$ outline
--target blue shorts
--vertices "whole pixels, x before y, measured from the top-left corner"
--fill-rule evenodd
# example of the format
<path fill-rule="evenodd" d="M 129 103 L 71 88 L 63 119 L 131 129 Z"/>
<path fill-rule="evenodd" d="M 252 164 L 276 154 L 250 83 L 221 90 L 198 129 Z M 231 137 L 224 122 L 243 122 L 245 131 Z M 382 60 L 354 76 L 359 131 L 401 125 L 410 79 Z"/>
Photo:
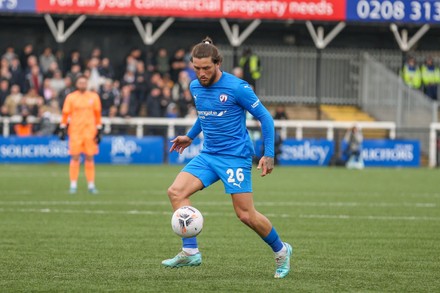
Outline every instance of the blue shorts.
<path fill-rule="evenodd" d="M 225 193 L 231 194 L 252 192 L 252 176 L 251 172 L 252 166 L 252 158 L 243 158 L 232 156 L 218 155 L 214 155 L 203 153 L 201 153 L 191 160 L 182 170 L 184 172 L 188 172 L 201 180 L 205 188 L 216 182 L 220 179 L 223 183 L 225 188 Z"/>

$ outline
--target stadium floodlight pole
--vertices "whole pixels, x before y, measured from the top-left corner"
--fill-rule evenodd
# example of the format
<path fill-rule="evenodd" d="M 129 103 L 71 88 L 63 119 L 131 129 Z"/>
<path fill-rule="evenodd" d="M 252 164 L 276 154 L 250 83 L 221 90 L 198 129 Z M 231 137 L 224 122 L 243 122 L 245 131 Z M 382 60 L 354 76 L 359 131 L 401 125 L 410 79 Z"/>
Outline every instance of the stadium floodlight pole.
<path fill-rule="evenodd" d="M 86 19 L 88 17 L 85 15 L 80 15 L 71 25 L 65 32 L 64 30 L 65 24 L 63 19 L 59 20 L 57 26 L 55 23 L 51 15 L 50 14 L 46 14 L 45 13 L 44 18 L 51 32 L 55 39 L 58 44 L 64 43 L 81 25 Z"/>
<path fill-rule="evenodd" d="M 315 29 L 311 21 L 307 21 L 306 26 L 314 42 L 317 49 L 316 62 L 315 83 L 315 87 L 317 110 L 317 120 L 321 120 L 321 72 L 322 54 L 322 50 L 326 48 L 331 41 L 345 28 L 346 24 L 345 22 L 340 22 L 331 30 L 327 36 L 324 36 L 324 28 L 320 25 L 315 31 Z"/>
<path fill-rule="evenodd" d="M 236 67 L 237 65 L 238 57 L 237 55 L 238 49 L 242 44 L 249 36 L 261 23 L 261 19 L 256 19 L 252 21 L 240 35 L 239 28 L 238 24 L 232 25 L 232 30 L 225 18 L 220 19 L 220 23 L 230 43 L 233 48 L 233 66 Z"/>

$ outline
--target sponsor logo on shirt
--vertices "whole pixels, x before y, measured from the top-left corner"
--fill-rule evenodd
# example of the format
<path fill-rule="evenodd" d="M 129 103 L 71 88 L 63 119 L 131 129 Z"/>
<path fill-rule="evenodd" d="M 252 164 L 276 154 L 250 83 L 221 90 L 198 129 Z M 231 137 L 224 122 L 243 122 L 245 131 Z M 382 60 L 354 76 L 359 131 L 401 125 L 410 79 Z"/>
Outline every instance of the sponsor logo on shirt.
<path fill-rule="evenodd" d="M 203 119 L 209 116 L 215 116 L 220 117 L 224 115 L 227 111 L 225 110 L 223 111 L 198 111 L 198 116 L 202 119 Z"/>

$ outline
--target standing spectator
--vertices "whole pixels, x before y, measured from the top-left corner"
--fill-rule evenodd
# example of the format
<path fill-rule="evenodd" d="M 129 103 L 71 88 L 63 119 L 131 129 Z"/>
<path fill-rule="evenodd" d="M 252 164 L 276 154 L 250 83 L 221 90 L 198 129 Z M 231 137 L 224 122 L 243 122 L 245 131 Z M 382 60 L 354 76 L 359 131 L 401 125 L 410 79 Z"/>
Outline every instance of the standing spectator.
<path fill-rule="evenodd" d="M 89 61 L 87 65 L 87 69 L 91 72 L 90 73 L 88 85 L 89 85 L 89 90 L 92 90 L 96 92 L 98 91 L 104 80 L 99 73 L 98 68 L 100 61 L 98 58 L 94 57 L 89 60 Z"/>
<path fill-rule="evenodd" d="M 65 75 L 71 78 L 73 84 L 75 84 L 77 78 L 82 75 L 81 70 L 81 66 L 78 64 L 73 64 L 69 72 Z"/>
<path fill-rule="evenodd" d="M 65 81 L 62 76 L 62 72 L 60 70 L 56 70 L 58 71 L 55 71 L 53 76 L 54 77 L 50 78 L 50 86 L 53 90 L 54 91 L 56 96 L 58 96 L 62 89 L 63 90 L 66 86 L 66 85 Z"/>
<path fill-rule="evenodd" d="M 249 83 L 253 88 L 256 93 L 256 82 L 261 76 L 261 62 L 259 57 L 255 54 L 254 54 L 250 48 L 246 48 L 243 52 L 242 56 L 239 62 L 239 64 L 243 71 L 243 79 Z"/>
<path fill-rule="evenodd" d="M 31 88 L 26 95 L 22 98 L 22 102 L 19 106 L 19 112 L 21 113 L 25 112 L 29 114 L 30 115 L 37 117 L 39 112 L 39 108 L 43 105 L 44 105 L 44 99 L 38 94 L 34 88 Z"/>
<path fill-rule="evenodd" d="M 50 47 L 46 47 L 43 52 L 39 57 L 39 63 L 41 70 L 43 74 L 46 74 L 49 69 L 50 66 L 54 61 L 56 64 L 57 60 L 53 53 L 51 48 Z"/>
<path fill-rule="evenodd" d="M 170 60 L 168 54 L 168 52 L 166 48 L 160 48 L 158 51 L 156 56 L 155 57 L 154 63 L 156 71 L 160 73 L 162 75 L 169 73 L 170 73 Z"/>
<path fill-rule="evenodd" d="M 38 63 L 37 57 L 34 55 L 30 55 L 27 60 L 26 62 L 26 66 L 24 70 L 24 72 L 25 76 L 29 74 L 34 66 L 39 66 Z"/>
<path fill-rule="evenodd" d="M 10 68 L 11 80 L 10 78 L 11 85 L 16 84 L 20 86 L 21 87 L 23 87 L 23 83 L 24 83 L 23 79 L 24 79 L 23 71 L 20 65 L 20 62 L 18 58 L 13 58 L 11 62 Z"/>
<path fill-rule="evenodd" d="M 4 116 L 12 116 L 18 114 L 18 107 L 20 104 L 23 97 L 22 93 L 20 91 L 20 87 L 16 84 L 11 86 L 10 93 L 6 98 L 3 104 L 3 106 L 1 106 L 1 115 Z"/>
<path fill-rule="evenodd" d="M 72 67 L 75 65 L 78 65 L 79 67 L 79 71 L 82 71 L 83 61 L 79 51 L 77 50 L 73 50 L 72 52 L 71 50 L 70 56 L 67 58 L 65 66 L 65 69 L 68 73 L 68 71 L 72 71 Z M 75 82 L 76 79 L 72 81 Z"/>
<path fill-rule="evenodd" d="M 173 57 L 171 58 L 170 63 L 170 75 L 171 79 L 173 82 L 177 82 L 179 73 L 187 67 L 187 64 L 185 60 L 185 51 L 183 48 L 179 48 L 181 49 L 176 50 Z"/>
<path fill-rule="evenodd" d="M 73 81 L 72 81 L 71 77 L 67 76 L 64 79 L 64 81 L 65 87 L 59 92 L 58 97 L 58 102 L 61 109 L 63 107 L 65 99 L 66 98 L 68 94 L 72 93 L 75 89 L 73 85 Z"/>
<path fill-rule="evenodd" d="M 161 107 L 163 98 L 162 91 L 159 87 L 153 87 L 150 92 L 147 99 L 147 116 L 150 117 L 163 117 L 162 106 Z"/>
<path fill-rule="evenodd" d="M 9 45 L 6 49 L 6 51 L 2 56 L 1 58 L 3 59 L 3 58 L 7 60 L 10 65 L 12 61 L 15 58 L 17 58 L 17 54 L 16 56 L 14 47 L 10 46 Z"/>
<path fill-rule="evenodd" d="M 135 79 L 134 88 L 133 92 L 135 100 L 135 106 L 134 115 L 139 116 L 141 109 L 142 105 L 146 103 L 146 100 L 149 88 L 149 76 L 145 68 L 145 65 L 143 61 L 138 61 L 135 75 Z"/>
<path fill-rule="evenodd" d="M 28 67 L 28 58 L 33 55 L 34 55 L 33 46 L 32 44 L 27 44 L 23 49 L 23 50 L 20 55 L 20 63 L 22 67 L 23 71 L 24 70 Z"/>
<path fill-rule="evenodd" d="M 40 69 L 38 65 L 34 65 L 31 69 L 30 73 L 26 75 L 26 90 L 33 89 L 38 93 L 41 94 L 42 88 L 43 79 L 43 75 L 40 73 Z"/>
<path fill-rule="evenodd" d="M 420 89 L 422 84 L 422 81 L 421 72 L 417 65 L 415 57 L 411 56 L 409 56 L 402 70 L 401 75 L 405 84 L 412 88 L 416 89 Z"/>
<path fill-rule="evenodd" d="M 437 95 L 438 85 L 440 82 L 440 69 L 436 66 L 434 64 L 433 58 L 430 56 L 428 56 L 425 61 L 425 63 L 421 68 L 421 74 L 424 92 L 424 93 L 434 101 L 437 101 Z"/>
<path fill-rule="evenodd" d="M 7 97 L 10 93 L 9 88 L 9 81 L 6 79 L 1 79 L 0 82 L 0 107 L 2 107 Z"/>
<path fill-rule="evenodd" d="M 115 105 L 115 93 L 113 89 L 113 81 L 110 79 L 106 79 L 103 85 L 100 90 L 99 95 L 101 100 L 102 108 L 102 116 L 109 117 L 112 110 L 112 109 Z"/>
<path fill-rule="evenodd" d="M 111 65 L 109 58 L 106 57 L 102 59 L 100 64 L 98 68 L 99 73 L 102 77 L 110 79 L 113 79 L 115 76 L 113 67 Z"/>

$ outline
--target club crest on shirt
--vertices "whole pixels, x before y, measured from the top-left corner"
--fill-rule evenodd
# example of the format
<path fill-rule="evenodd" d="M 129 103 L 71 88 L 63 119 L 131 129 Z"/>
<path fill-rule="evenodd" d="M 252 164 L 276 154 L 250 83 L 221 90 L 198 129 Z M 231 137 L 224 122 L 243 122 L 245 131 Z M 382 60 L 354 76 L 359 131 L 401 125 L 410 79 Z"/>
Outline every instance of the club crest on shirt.
<path fill-rule="evenodd" d="M 227 101 L 228 97 L 227 95 L 223 94 L 221 94 L 219 98 L 222 103 L 225 103 Z"/>

